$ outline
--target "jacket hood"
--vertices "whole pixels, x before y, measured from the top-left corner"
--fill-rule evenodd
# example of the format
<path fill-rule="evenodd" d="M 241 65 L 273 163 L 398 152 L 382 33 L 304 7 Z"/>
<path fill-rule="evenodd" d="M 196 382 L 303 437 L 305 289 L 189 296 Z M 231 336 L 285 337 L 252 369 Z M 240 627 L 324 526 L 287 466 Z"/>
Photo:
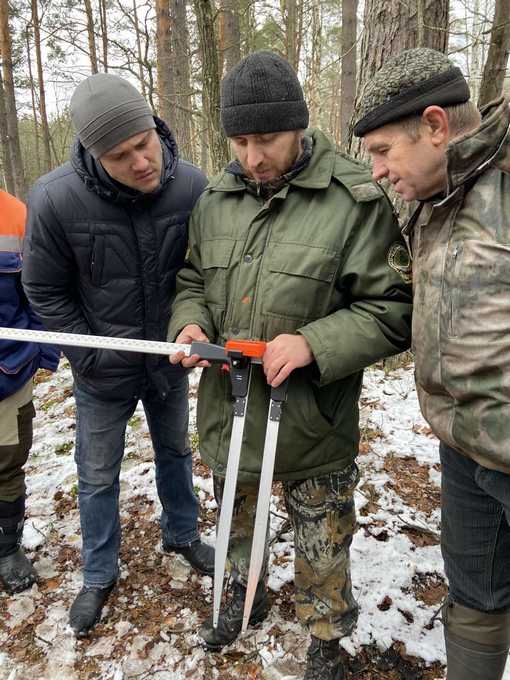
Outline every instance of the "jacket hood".
<path fill-rule="evenodd" d="M 74 169 L 89 191 L 93 192 L 102 198 L 114 203 L 127 202 L 131 203 L 138 200 L 149 199 L 158 195 L 173 178 L 178 161 L 178 147 L 172 132 L 161 119 L 154 117 L 157 132 L 161 142 L 163 151 L 163 162 L 162 181 L 158 189 L 148 194 L 132 189 L 113 180 L 102 167 L 83 146 L 78 137 L 74 141 L 71 153 L 71 162 Z"/>
<path fill-rule="evenodd" d="M 486 169 L 489 164 L 493 164 L 505 172 L 510 173 L 510 103 L 503 97 L 489 104 L 482 110 L 482 121 L 480 126 L 450 143 L 447 148 L 448 194 L 469 180 L 477 176 Z"/>

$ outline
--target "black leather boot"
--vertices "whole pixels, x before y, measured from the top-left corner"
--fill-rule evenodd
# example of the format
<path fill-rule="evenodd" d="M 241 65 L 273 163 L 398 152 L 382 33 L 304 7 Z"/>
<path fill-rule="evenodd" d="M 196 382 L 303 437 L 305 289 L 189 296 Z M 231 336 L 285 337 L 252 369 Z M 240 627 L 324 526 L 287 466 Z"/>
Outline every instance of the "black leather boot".
<path fill-rule="evenodd" d="M 37 580 L 37 573 L 21 547 L 21 543 L 24 521 L 25 501 L 23 496 L 12 502 L 0 501 L 0 580 L 3 584 L 7 592 L 11 594 L 20 592 L 32 586 Z"/>
<path fill-rule="evenodd" d="M 311 643 L 307 652 L 307 664 L 305 674 L 303 680 L 345 680 L 345 669 L 340 655 L 338 639 L 328 641 L 317 638 L 311 635 Z"/>
<path fill-rule="evenodd" d="M 163 551 L 167 553 L 174 553 L 181 554 L 188 563 L 197 571 L 202 574 L 211 576 L 214 575 L 214 567 L 215 553 L 213 547 L 201 542 L 201 540 L 197 539 L 191 543 L 183 546 L 174 546 L 163 541 Z"/>
<path fill-rule="evenodd" d="M 92 587 L 84 586 L 71 606 L 69 622 L 71 627 L 78 638 L 86 637 L 94 626 L 100 619 L 103 607 L 115 585 L 115 582 L 106 588 Z"/>
<path fill-rule="evenodd" d="M 246 592 L 246 588 L 241 584 L 233 581 L 231 592 L 231 597 L 220 612 L 217 629 L 213 627 L 213 620 L 211 616 L 200 628 L 199 633 L 209 651 L 218 651 L 235 640 L 241 631 Z M 255 595 L 253 606 L 249 622 L 253 625 L 262 621 L 267 615 L 269 608 L 269 601 L 264 582 L 259 582 Z"/>

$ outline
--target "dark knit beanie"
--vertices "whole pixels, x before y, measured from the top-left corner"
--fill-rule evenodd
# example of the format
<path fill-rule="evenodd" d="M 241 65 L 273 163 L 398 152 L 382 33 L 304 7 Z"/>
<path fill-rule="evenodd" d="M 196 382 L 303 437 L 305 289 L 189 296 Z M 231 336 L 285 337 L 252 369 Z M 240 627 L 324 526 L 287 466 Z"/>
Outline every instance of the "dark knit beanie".
<path fill-rule="evenodd" d="M 247 134 L 259 134 L 300 129 L 308 127 L 309 117 L 308 109 L 303 96 L 303 92 L 295 72 L 287 60 L 272 52 L 262 50 L 250 54 L 233 67 L 223 78 L 221 88 L 221 119 L 224 130 L 228 137 Z"/>
<path fill-rule="evenodd" d="M 72 120 L 82 145 L 97 159 L 106 153 L 116 145 L 137 134 L 156 127 L 151 109 L 140 93 L 126 80 L 116 75 L 101 73 L 89 76 L 77 86 L 71 98 L 70 109 Z"/>
<path fill-rule="evenodd" d="M 430 105 L 447 106 L 463 103 L 470 99 L 469 87 L 460 70 L 441 52 L 427 48 L 416 48 L 404 51 L 384 64 L 382 68 L 366 83 L 361 99 L 361 106 L 358 120 L 353 129 L 355 136 L 362 137 L 367 133 L 384 125 L 408 116 L 421 114 Z"/>

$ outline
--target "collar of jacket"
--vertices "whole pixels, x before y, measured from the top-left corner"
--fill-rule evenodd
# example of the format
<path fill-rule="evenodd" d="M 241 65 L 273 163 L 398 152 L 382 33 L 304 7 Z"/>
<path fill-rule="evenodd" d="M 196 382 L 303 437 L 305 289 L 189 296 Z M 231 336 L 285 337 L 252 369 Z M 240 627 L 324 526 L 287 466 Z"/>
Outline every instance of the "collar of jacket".
<path fill-rule="evenodd" d="M 176 142 L 171 132 L 164 122 L 155 116 L 156 129 L 161 141 L 163 152 L 163 164 L 162 181 L 159 188 L 149 194 L 132 190 L 111 179 L 100 165 L 83 146 L 77 137 L 74 142 L 71 153 L 71 162 L 75 171 L 88 189 L 104 199 L 114 203 L 130 203 L 147 200 L 157 197 L 173 178 L 178 161 L 178 150 Z"/>
<path fill-rule="evenodd" d="M 297 175 L 290 180 L 288 184 L 308 189 L 323 189 L 328 187 L 335 174 L 336 153 L 333 145 L 323 133 L 316 129 L 309 129 L 304 133 L 313 139 L 313 153 L 307 166 Z M 245 182 L 238 176 L 224 170 L 222 173 L 212 178 L 207 188 L 213 191 L 230 192 L 247 190 Z"/>
<path fill-rule="evenodd" d="M 482 121 L 479 127 L 458 138 L 449 144 L 446 151 L 447 157 L 448 189 L 446 198 L 459 187 L 480 174 L 491 164 L 499 167 L 505 172 L 510 172 L 510 105 L 507 99 L 499 98 L 482 109 Z"/>

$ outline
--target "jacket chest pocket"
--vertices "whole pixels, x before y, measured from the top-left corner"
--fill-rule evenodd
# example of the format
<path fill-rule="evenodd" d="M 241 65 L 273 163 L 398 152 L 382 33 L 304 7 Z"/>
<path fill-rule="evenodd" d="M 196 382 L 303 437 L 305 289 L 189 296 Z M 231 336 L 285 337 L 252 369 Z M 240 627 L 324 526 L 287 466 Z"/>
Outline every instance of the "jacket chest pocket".
<path fill-rule="evenodd" d="M 273 244 L 268 267 L 269 273 L 264 283 L 264 294 L 263 309 L 266 314 L 305 321 L 309 321 L 323 316 L 329 312 L 331 297 L 340 261 L 339 254 L 329 249 L 302 244 L 283 244 Z"/>
<path fill-rule="evenodd" d="M 204 294 L 206 303 L 211 306 L 225 310 L 227 301 L 227 284 L 228 274 L 233 252 L 235 245 L 235 241 L 224 239 L 216 239 L 208 241 L 203 241 L 201 245 L 201 261 L 204 279 Z"/>
<path fill-rule="evenodd" d="M 449 319 L 448 336 L 453 337 L 463 337 L 477 343 L 487 351 L 502 343 L 507 345 L 510 326 L 510 245 L 473 240 L 466 240 L 462 243 L 453 247 L 449 276 L 449 286 L 445 292 L 449 299 Z"/>

